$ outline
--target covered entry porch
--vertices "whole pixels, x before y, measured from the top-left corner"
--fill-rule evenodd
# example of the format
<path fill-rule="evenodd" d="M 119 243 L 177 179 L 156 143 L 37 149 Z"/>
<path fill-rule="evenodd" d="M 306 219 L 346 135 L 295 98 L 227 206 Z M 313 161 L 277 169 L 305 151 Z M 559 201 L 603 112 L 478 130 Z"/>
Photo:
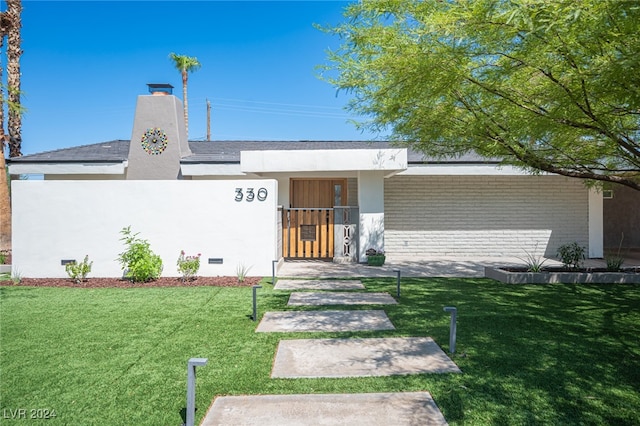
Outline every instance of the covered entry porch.
<path fill-rule="evenodd" d="M 306 259 L 329 260 L 339 262 L 366 262 L 366 249 L 384 250 L 384 179 L 407 168 L 407 149 L 383 149 L 351 150 L 340 150 L 242 151 L 241 156 L 241 171 L 257 177 L 277 179 L 278 183 L 278 203 L 281 209 L 280 224 L 282 229 L 279 251 L 285 260 Z"/>

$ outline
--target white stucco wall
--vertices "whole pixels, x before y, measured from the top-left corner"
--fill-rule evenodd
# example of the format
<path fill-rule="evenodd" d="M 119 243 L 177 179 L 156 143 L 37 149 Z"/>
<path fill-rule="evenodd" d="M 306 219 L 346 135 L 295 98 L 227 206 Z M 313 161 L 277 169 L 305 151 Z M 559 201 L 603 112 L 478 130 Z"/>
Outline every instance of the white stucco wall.
<path fill-rule="evenodd" d="M 594 188 L 589 189 L 589 210 L 588 214 L 589 222 L 589 245 L 588 256 L 591 258 L 599 258 L 604 256 L 604 221 L 603 198 L 602 192 L 601 192 Z"/>
<path fill-rule="evenodd" d="M 67 277 L 61 259 L 75 259 L 80 262 L 87 253 L 94 263 L 90 277 L 107 277 L 122 276 L 122 271 L 116 257 L 126 248 L 120 240 L 122 228 L 128 226 L 151 244 L 151 249 L 162 258 L 164 266 L 163 276 L 178 276 L 176 261 L 181 249 L 189 255 L 202 254 L 199 276 L 235 276 L 239 263 L 250 267 L 249 276 L 271 276 L 272 260 L 277 259 L 277 183 L 273 180 L 243 180 L 237 181 L 12 181 L 13 223 L 13 271 L 24 277 Z M 268 190 L 266 200 L 235 201 L 236 188 L 254 188 L 254 194 L 261 188 Z M 223 258 L 223 264 L 208 264 L 208 258 Z"/>
<path fill-rule="evenodd" d="M 359 233 L 359 253 L 358 258 L 360 262 L 366 262 L 366 252 L 368 249 L 385 250 L 385 206 L 384 173 L 377 171 L 359 171 L 358 176 Z"/>
<path fill-rule="evenodd" d="M 580 180 L 558 176 L 395 176 L 385 180 L 385 251 L 392 257 L 447 256 L 525 256 L 523 249 L 533 252 L 536 247 L 538 252 L 554 258 L 560 245 L 576 241 L 587 248 L 591 255 L 598 252 L 589 248 L 590 239 L 589 218 L 589 191 Z M 591 235 L 591 241 L 597 240 L 597 235 Z"/>
<path fill-rule="evenodd" d="M 407 148 L 397 148 L 395 149 L 353 149 L 335 150 L 329 149 L 299 150 L 281 150 L 241 151 L 241 170 L 246 173 L 300 172 L 309 173 L 317 172 L 354 171 L 373 170 L 398 171 L 407 169 Z"/>

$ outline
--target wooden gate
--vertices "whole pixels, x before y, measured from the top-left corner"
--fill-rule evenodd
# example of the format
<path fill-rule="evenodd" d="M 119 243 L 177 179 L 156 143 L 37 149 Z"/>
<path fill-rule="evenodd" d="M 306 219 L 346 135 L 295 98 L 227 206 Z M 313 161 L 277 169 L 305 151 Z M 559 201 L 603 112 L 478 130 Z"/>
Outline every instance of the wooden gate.
<path fill-rule="evenodd" d="M 283 257 L 287 259 L 333 259 L 334 255 L 334 212 L 333 208 L 293 208 L 282 210 L 283 215 L 282 220 L 283 240 Z"/>

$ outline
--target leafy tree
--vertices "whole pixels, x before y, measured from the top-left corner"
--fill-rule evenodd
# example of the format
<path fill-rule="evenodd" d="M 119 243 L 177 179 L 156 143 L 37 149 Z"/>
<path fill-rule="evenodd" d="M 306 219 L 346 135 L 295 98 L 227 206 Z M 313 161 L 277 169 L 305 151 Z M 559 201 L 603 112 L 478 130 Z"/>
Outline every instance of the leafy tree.
<path fill-rule="evenodd" d="M 345 9 L 346 22 L 325 30 L 340 37 L 342 41 L 340 48 L 329 53 L 330 65 L 326 67 L 324 77 L 339 89 L 351 92 L 354 96 L 348 107 L 368 119 L 357 124 L 362 128 L 379 132 L 390 132 L 392 139 L 436 157 L 453 156 L 473 152 L 536 172 L 548 172 L 595 181 L 616 182 L 640 191 L 640 2 L 611 0 L 380 0 L 354 3 Z"/>
<path fill-rule="evenodd" d="M 188 136 L 188 110 L 187 89 L 188 73 L 198 70 L 201 66 L 196 57 L 192 57 L 170 53 L 169 57 L 173 62 L 175 66 L 181 73 L 183 90 L 183 106 L 185 125 Z"/>

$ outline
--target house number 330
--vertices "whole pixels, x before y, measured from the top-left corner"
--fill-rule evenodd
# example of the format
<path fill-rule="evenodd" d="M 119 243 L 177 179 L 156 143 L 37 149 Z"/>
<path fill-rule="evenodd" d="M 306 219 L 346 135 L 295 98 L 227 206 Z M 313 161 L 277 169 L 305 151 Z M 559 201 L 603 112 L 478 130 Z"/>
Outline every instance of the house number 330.
<path fill-rule="evenodd" d="M 259 201 L 263 201 L 267 200 L 268 192 L 266 188 L 259 188 L 256 193 L 255 188 L 235 188 L 235 201 L 238 202 L 244 201 L 251 202 L 256 199 Z"/>

